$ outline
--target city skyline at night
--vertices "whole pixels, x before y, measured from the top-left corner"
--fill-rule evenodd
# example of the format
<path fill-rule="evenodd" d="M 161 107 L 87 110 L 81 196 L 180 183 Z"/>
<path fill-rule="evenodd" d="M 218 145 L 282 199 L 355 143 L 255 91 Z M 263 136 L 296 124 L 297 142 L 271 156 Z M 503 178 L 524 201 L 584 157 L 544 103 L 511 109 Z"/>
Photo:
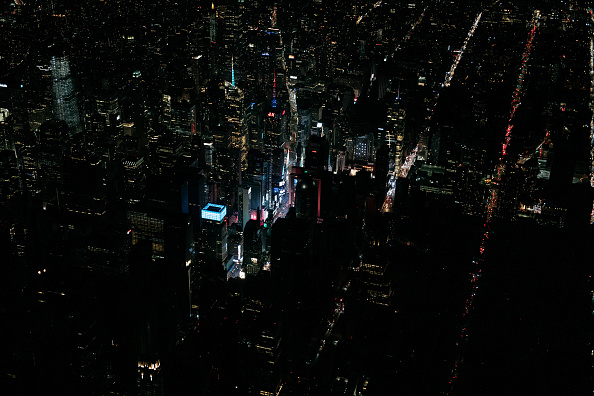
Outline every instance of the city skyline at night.
<path fill-rule="evenodd" d="M 120 1 L 28 0 L 0 5 L 0 183 L 1 311 L 5 325 L 1 334 L 0 387 L 7 394 L 148 395 L 467 395 L 584 394 L 594 391 L 594 292 L 592 256 L 594 209 L 594 10 L 588 1 L 352 0 L 124 0 Z"/>

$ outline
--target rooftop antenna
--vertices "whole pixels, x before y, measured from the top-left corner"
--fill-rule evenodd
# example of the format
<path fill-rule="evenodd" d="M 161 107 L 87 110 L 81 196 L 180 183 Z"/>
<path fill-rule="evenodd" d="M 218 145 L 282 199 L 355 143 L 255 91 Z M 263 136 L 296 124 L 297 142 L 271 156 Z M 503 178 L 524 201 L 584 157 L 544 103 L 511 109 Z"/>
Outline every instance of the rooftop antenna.
<path fill-rule="evenodd" d="M 273 92 L 272 107 L 275 108 L 277 103 L 276 98 L 276 69 L 274 70 L 273 85 Z"/>
<path fill-rule="evenodd" d="M 231 84 L 233 86 L 235 86 L 235 81 L 234 64 L 234 58 L 232 54 L 232 60 L 231 75 L 232 79 Z"/>

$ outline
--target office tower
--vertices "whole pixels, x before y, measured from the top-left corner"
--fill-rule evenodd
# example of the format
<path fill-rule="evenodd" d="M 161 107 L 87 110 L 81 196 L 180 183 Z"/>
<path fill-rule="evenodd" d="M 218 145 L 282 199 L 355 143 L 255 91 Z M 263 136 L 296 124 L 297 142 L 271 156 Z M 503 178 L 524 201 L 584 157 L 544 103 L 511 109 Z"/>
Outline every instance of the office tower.
<path fill-rule="evenodd" d="M 386 255 L 380 254 L 365 254 L 362 259 L 361 272 L 361 280 L 365 289 L 366 299 L 369 303 L 386 306 L 390 304 L 393 292 L 391 288 L 388 271 L 389 263 Z"/>
<path fill-rule="evenodd" d="M 286 124 L 287 120 L 285 116 L 286 112 L 280 107 L 276 106 L 276 99 L 273 97 L 271 104 L 267 109 L 264 119 L 263 118 L 264 133 L 263 137 L 265 150 L 269 153 L 278 148 L 284 143 L 282 134 L 283 128 Z"/>
<path fill-rule="evenodd" d="M 270 178 L 269 191 L 269 203 L 274 201 L 280 193 L 280 191 L 284 185 L 285 149 L 280 147 L 273 150 L 270 157 L 269 170 Z"/>
<path fill-rule="evenodd" d="M 241 226 L 241 229 L 244 230 L 246 224 L 251 218 L 251 212 L 250 208 L 251 198 L 251 187 L 247 186 L 239 186 L 238 189 L 238 222 Z"/>
<path fill-rule="evenodd" d="M 264 140 L 262 123 L 264 114 L 263 113 L 264 104 L 261 102 L 251 102 L 249 110 L 248 135 L 249 133 L 248 148 L 249 150 L 254 149 L 263 149 Z"/>
<path fill-rule="evenodd" d="M 193 136 L 199 133 L 197 129 L 197 112 L 196 105 L 190 102 L 187 92 L 176 92 L 172 89 L 172 94 L 162 94 L 161 106 L 162 108 L 162 124 L 167 127 L 174 136 L 179 140 L 183 142 L 184 147 L 189 147 Z"/>
<path fill-rule="evenodd" d="M 266 251 L 266 241 L 267 233 L 265 229 L 261 227 L 260 222 L 254 219 L 252 219 L 246 223 L 243 234 L 243 264 L 246 274 L 251 275 L 256 275 L 264 265 L 264 255 Z"/>
<path fill-rule="evenodd" d="M 144 144 L 148 127 L 148 123 L 146 117 L 147 104 L 144 102 L 147 95 L 148 88 L 143 76 L 139 70 L 135 70 L 132 75 L 132 80 L 128 91 L 128 96 L 121 102 L 126 102 L 122 109 L 126 116 L 125 121 L 134 125 L 134 136 L 142 139 Z"/>
<path fill-rule="evenodd" d="M 312 106 L 313 104 L 311 98 L 302 98 L 300 97 L 297 103 L 298 111 L 298 128 L 301 133 L 300 137 L 303 141 L 311 134 L 312 122 Z"/>
<path fill-rule="evenodd" d="M 317 53 L 317 62 L 318 68 L 317 72 L 321 78 L 332 78 L 336 73 L 336 69 L 338 64 L 339 44 L 337 41 L 328 41 L 324 47 L 319 51 Z"/>
<path fill-rule="evenodd" d="M 173 168 L 176 162 L 181 158 L 183 147 L 182 142 L 176 137 L 171 135 L 170 131 L 166 130 L 155 130 L 151 138 L 152 141 L 149 146 L 150 150 L 150 166 L 152 169 L 152 173 L 157 174 L 165 172 L 169 169 Z"/>
<path fill-rule="evenodd" d="M 403 162 L 403 144 L 406 113 L 400 95 L 400 90 L 398 90 L 398 95 L 394 100 L 394 101 L 388 108 L 387 115 L 386 142 L 389 148 L 395 155 L 395 169 L 399 170 Z"/>
<path fill-rule="evenodd" d="M 371 134 L 363 136 L 360 136 L 356 138 L 354 146 L 354 159 L 356 160 L 367 161 L 372 160 L 373 154 L 373 136 Z"/>
<path fill-rule="evenodd" d="M 225 85 L 225 110 L 226 122 L 230 125 L 229 148 L 239 150 L 241 154 L 242 167 L 245 169 L 246 164 L 247 148 L 248 126 L 249 122 L 248 118 L 250 114 L 246 106 L 244 94 L 243 90 L 227 83 Z"/>
<path fill-rule="evenodd" d="M 20 191 L 19 184 L 19 173 L 16 155 L 14 151 L 10 150 L 0 150 L 0 204 L 7 208 L 12 198 Z"/>
<path fill-rule="evenodd" d="M 308 170 L 318 170 L 320 171 L 328 169 L 329 147 L 328 141 L 325 137 L 321 137 L 317 135 L 312 135 L 309 139 L 306 149 L 305 166 Z"/>
<path fill-rule="evenodd" d="M 139 395 L 146 396 L 161 396 L 165 394 L 163 375 L 161 371 L 161 362 L 159 358 L 148 359 L 139 360 L 137 364 L 137 391 Z"/>
<path fill-rule="evenodd" d="M 171 323 L 162 319 L 167 313 L 165 308 L 166 294 L 161 279 L 162 272 L 161 259 L 152 257 L 151 240 L 137 240 L 130 252 L 132 299 L 135 308 L 131 320 L 135 333 L 135 352 L 137 359 L 136 386 L 136 394 L 150 396 L 164 395 L 164 381 L 160 358 L 166 350 L 167 340 L 166 334 L 171 327 Z"/>
<path fill-rule="evenodd" d="M 314 219 L 320 217 L 320 206 L 321 184 L 320 180 L 307 175 L 300 176 L 295 189 L 295 206 L 297 218 L 301 218 Z"/>
<path fill-rule="evenodd" d="M 68 56 L 62 54 L 61 56 L 53 56 L 51 60 L 52 80 L 53 106 L 54 118 L 65 121 L 70 129 L 70 135 L 79 132 L 81 128 L 78 104 L 75 94 L 74 80 L 71 74 L 70 65 Z"/>
<path fill-rule="evenodd" d="M 119 279 L 124 275 L 128 273 L 129 268 L 127 256 L 130 249 L 130 241 L 125 227 L 114 222 L 109 222 L 104 225 L 97 224 L 89 234 L 79 240 L 77 244 L 83 248 L 77 250 L 80 266 L 91 272 L 107 277 L 114 280 Z M 87 217 L 87 222 L 93 218 Z"/>
<path fill-rule="evenodd" d="M 27 83 L 31 90 L 28 94 L 28 103 L 27 116 L 31 129 L 37 131 L 42 123 L 51 118 L 53 109 L 52 104 L 52 70 L 49 64 L 38 65 L 33 69 L 27 79 Z"/>
<path fill-rule="evenodd" d="M 220 202 L 231 207 L 235 207 L 237 200 L 237 188 L 242 182 L 242 172 L 241 151 L 237 149 L 225 149 L 217 152 L 217 175 L 220 181 Z"/>
<path fill-rule="evenodd" d="M 184 330 L 190 318 L 191 297 L 190 290 L 190 274 L 193 258 L 193 241 L 191 219 L 187 214 L 175 213 L 153 208 L 141 202 L 128 212 L 131 227 L 132 247 L 130 254 L 130 266 L 134 303 L 133 317 L 136 333 L 136 354 L 138 361 L 136 379 L 138 395 L 162 395 L 164 391 L 163 373 L 161 367 L 161 357 L 169 355 L 177 343 L 181 343 L 186 334 Z"/>
<path fill-rule="evenodd" d="M 242 186 L 250 186 L 252 189 L 252 203 L 251 208 L 254 209 L 266 207 L 270 207 L 271 197 L 271 157 L 269 153 L 264 153 L 259 150 L 251 150 L 248 154 L 248 168 L 246 172 L 246 176 L 242 182 Z"/>
<path fill-rule="evenodd" d="M 122 159 L 124 182 L 124 196 L 127 202 L 130 204 L 138 203 L 144 196 L 146 175 L 146 165 L 144 156 L 136 154 L 131 154 Z"/>
<path fill-rule="evenodd" d="M 9 117 L 10 113 L 9 113 L 8 109 L 0 108 L 0 150 L 10 150 L 14 148 L 14 129 L 12 125 L 12 121 Z"/>
<path fill-rule="evenodd" d="M 64 155 L 69 139 L 69 133 L 70 129 L 64 120 L 50 120 L 41 125 L 39 135 L 39 145 L 37 150 L 40 180 L 45 194 L 45 199 L 56 200 L 56 188 L 62 184 L 64 176 Z"/>
<path fill-rule="evenodd" d="M 28 130 L 24 130 L 16 135 L 15 146 L 19 168 L 22 170 L 20 174 L 21 179 L 20 184 L 23 190 L 34 196 L 40 193 L 40 188 L 38 158 L 38 143 L 37 138 L 33 131 Z"/>
<path fill-rule="evenodd" d="M 209 56 L 210 64 L 209 73 L 210 71 L 209 77 L 212 77 L 217 74 L 217 38 L 217 11 L 216 13 L 214 2 L 212 2 L 211 7 L 208 14 L 209 18 Z"/>
<path fill-rule="evenodd" d="M 216 273 L 220 270 L 222 270 L 228 256 L 227 243 L 228 236 L 227 227 L 227 206 L 208 203 L 201 211 L 202 222 L 201 251 L 206 259 L 211 263 L 215 263 L 221 265 L 203 269 L 206 271 Z"/>
<path fill-rule="evenodd" d="M 108 127 L 117 128 L 122 125 L 121 114 L 117 92 L 109 87 L 105 81 L 104 84 L 104 89 L 97 94 L 96 100 L 97 113 L 104 117 Z"/>
<path fill-rule="evenodd" d="M 130 221 L 130 231 L 132 238 L 132 245 L 134 246 L 143 241 L 149 242 L 152 261 L 161 260 L 166 269 L 164 274 L 167 278 L 162 280 L 167 282 L 170 288 L 170 292 L 174 294 L 172 299 L 178 319 L 182 320 L 189 311 L 189 288 L 189 272 L 192 265 L 193 243 L 193 230 L 190 215 L 183 213 L 177 213 L 149 206 L 146 202 L 141 202 L 128 211 L 128 217 Z"/>
<path fill-rule="evenodd" d="M 162 113 L 163 111 L 162 120 L 163 124 L 167 126 L 168 127 L 170 127 L 171 117 L 172 98 L 171 95 L 167 94 L 163 94 L 162 97 L 161 103 Z"/>
<path fill-rule="evenodd" d="M 376 151 L 376 155 L 373 174 L 374 176 L 374 191 L 380 194 L 378 196 L 385 195 L 387 179 L 390 158 L 389 157 L 389 150 L 388 145 L 384 144 Z"/>
<path fill-rule="evenodd" d="M 207 180 L 203 169 L 199 167 L 198 161 L 194 160 L 191 164 L 180 164 L 170 171 L 163 175 L 157 176 L 153 176 L 148 180 L 147 187 L 147 197 L 153 206 L 161 206 L 173 211 L 186 213 L 190 214 L 192 221 L 195 241 L 199 240 L 200 235 L 201 209 L 205 207 L 209 201 Z"/>
<path fill-rule="evenodd" d="M 247 375 L 252 379 L 254 388 L 259 390 L 259 395 L 268 396 L 280 393 L 280 378 L 279 374 L 282 350 L 281 345 L 282 341 L 282 327 L 281 318 L 274 314 L 270 303 L 257 296 L 249 296 L 244 303 L 240 320 L 241 332 L 248 345 L 246 356 L 250 363 L 245 369 Z"/>
<path fill-rule="evenodd" d="M 186 100 L 182 100 L 171 105 L 171 122 L 170 127 L 174 133 L 181 137 L 185 141 L 189 141 L 190 137 L 197 134 L 196 117 L 197 113 L 196 106 Z"/>
<path fill-rule="evenodd" d="M 232 0 L 218 6 L 217 14 L 221 19 L 221 29 L 217 32 L 218 40 L 221 44 L 218 48 L 220 59 L 219 70 L 223 79 L 230 82 L 234 85 L 236 81 L 244 80 L 243 71 L 241 65 L 243 61 L 243 52 L 245 51 L 244 38 L 244 20 L 245 8 L 243 0 Z"/>
<path fill-rule="evenodd" d="M 225 117 L 225 123 L 214 132 L 215 147 L 218 152 L 216 157 L 217 165 L 217 173 L 222 183 L 223 192 L 222 199 L 222 203 L 233 206 L 237 200 L 237 188 L 241 182 L 242 172 L 247 168 L 247 151 L 248 123 L 249 112 L 246 107 L 246 103 L 243 90 L 239 88 L 232 86 L 229 82 L 225 82 L 225 93 L 223 114 Z"/>
<path fill-rule="evenodd" d="M 64 159 L 64 163 L 63 182 L 60 189 L 61 192 L 58 204 L 65 209 L 70 212 L 78 214 L 99 217 L 105 215 L 107 211 L 106 203 L 110 197 L 108 197 L 109 192 L 107 185 L 112 185 L 110 178 L 109 172 L 105 172 L 107 165 L 101 160 L 92 156 L 84 156 L 75 154 Z"/>

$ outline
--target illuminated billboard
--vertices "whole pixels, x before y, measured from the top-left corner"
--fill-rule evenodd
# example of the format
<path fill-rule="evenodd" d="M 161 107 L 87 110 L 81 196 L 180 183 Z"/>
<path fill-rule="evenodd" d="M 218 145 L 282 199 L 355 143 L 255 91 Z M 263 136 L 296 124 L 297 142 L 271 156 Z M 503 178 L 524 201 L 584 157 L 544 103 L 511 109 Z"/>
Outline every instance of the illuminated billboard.
<path fill-rule="evenodd" d="M 209 203 L 201 210 L 201 215 L 202 219 L 217 221 L 222 221 L 227 212 L 226 207 L 227 206 Z"/>

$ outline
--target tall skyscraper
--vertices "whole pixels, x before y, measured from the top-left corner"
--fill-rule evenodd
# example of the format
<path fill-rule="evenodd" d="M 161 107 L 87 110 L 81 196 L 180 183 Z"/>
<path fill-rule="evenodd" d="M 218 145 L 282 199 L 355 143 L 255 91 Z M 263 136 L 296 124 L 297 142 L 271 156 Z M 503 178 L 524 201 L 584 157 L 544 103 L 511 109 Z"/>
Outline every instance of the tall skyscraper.
<path fill-rule="evenodd" d="M 239 186 L 238 189 L 238 221 L 241 226 L 242 230 L 244 229 L 246 224 L 251 218 L 251 212 L 250 208 L 251 200 L 251 187 L 247 186 Z"/>
<path fill-rule="evenodd" d="M 216 32 L 218 36 L 217 39 L 221 44 L 218 48 L 219 62 L 221 77 L 228 81 L 232 81 L 232 86 L 237 81 L 245 81 L 244 74 L 245 71 L 243 66 L 245 46 L 244 41 L 245 6 L 243 0 L 233 0 L 224 2 L 217 7 L 217 18 L 220 18 L 220 31 Z"/>
<path fill-rule="evenodd" d="M 214 262 L 225 264 L 228 256 L 227 243 L 228 232 L 227 231 L 227 210 L 226 206 L 209 203 L 201 210 L 202 224 L 202 241 L 201 251 L 204 252 L 206 258 Z"/>
<path fill-rule="evenodd" d="M 63 55 L 61 56 L 53 56 L 51 60 L 52 81 L 53 107 L 54 118 L 65 121 L 70 129 L 70 135 L 79 131 L 81 126 L 77 100 L 75 94 L 74 81 L 71 74 L 68 56 Z"/>

